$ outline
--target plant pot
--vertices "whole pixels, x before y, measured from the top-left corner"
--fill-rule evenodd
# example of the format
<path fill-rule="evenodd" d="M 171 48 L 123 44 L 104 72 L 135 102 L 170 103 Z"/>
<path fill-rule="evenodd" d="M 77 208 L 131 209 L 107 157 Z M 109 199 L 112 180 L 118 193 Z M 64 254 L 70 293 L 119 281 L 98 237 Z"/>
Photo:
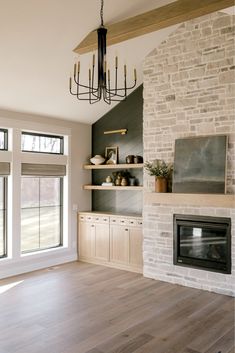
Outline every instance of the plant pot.
<path fill-rule="evenodd" d="M 155 192 L 162 193 L 166 193 L 167 191 L 167 179 L 162 177 L 157 177 L 155 180 Z"/>

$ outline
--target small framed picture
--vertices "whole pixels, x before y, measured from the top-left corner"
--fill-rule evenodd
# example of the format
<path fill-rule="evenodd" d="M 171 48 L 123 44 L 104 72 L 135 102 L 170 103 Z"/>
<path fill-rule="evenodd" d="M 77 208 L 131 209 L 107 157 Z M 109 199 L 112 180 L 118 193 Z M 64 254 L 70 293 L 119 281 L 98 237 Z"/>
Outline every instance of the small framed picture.
<path fill-rule="evenodd" d="M 106 164 L 118 164 L 118 147 L 116 146 L 114 147 L 107 147 L 105 148 L 105 152 Z"/>

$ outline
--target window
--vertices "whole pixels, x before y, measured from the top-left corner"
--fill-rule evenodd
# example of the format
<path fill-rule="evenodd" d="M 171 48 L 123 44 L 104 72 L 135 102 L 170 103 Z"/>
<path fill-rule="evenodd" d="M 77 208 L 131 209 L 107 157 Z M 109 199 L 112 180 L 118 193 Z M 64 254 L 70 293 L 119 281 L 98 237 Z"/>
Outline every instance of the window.
<path fill-rule="evenodd" d="M 61 246 L 63 242 L 62 235 L 63 223 L 62 225 L 63 217 L 63 177 L 45 177 L 23 176 L 21 184 L 21 249 L 22 253 L 36 251 Z"/>
<path fill-rule="evenodd" d="M 64 153 L 63 148 L 63 141 L 64 141 L 62 136 L 58 136 L 46 135 L 34 133 L 22 132 L 21 147 L 22 151 L 27 152 L 37 152 L 41 153 L 58 154 L 62 154 Z"/>
<path fill-rule="evenodd" d="M 5 129 L 0 129 L 0 150 L 7 150 L 8 148 L 8 131 Z"/>
<path fill-rule="evenodd" d="M 6 236 L 7 238 L 7 234 L 6 223 L 7 225 L 6 218 L 6 199 L 7 182 L 7 178 L 3 177 L 0 177 L 0 258 L 3 257 L 5 257 L 7 254 L 7 241 Z"/>

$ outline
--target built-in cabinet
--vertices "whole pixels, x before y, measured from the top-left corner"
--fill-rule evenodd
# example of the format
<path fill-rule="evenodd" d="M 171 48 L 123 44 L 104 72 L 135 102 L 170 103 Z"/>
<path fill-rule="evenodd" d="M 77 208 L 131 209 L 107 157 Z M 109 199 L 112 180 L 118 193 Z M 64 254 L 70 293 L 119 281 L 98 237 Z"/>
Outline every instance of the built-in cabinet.
<path fill-rule="evenodd" d="M 101 214 L 92 212 L 88 213 L 83 212 L 79 214 L 79 260 L 89 262 L 101 264 L 113 267 L 125 269 L 136 272 L 142 272 L 143 263 L 142 256 L 142 218 L 140 217 L 113 215 Z"/>

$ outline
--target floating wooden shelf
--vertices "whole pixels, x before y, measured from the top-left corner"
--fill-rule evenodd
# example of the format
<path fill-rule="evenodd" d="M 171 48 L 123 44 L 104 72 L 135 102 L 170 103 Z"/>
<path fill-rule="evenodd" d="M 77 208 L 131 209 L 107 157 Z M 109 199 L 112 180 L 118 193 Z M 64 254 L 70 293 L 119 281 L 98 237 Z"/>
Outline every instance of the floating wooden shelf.
<path fill-rule="evenodd" d="M 193 194 L 171 193 L 165 193 L 146 192 L 144 195 L 144 200 L 145 204 L 153 204 L 178 205 L 180 206 L 187 205 L 206 207 L 230 208 L 235 208 L 235 195 L 228 194 L 222 195 L 224 194 Z"/>
<path fill-rule="evenodd" d="M 143 163 L 139 163 L 137 164 L 110 164 L 92 165 L 83 165 L 83 168 L 87 170 L 98 169 L 132 169 L 143 168 L 144 164 Z"/>
<path fill-rule="evenodd" d="M 83 188 L 85 190 L 104 190 L 121 191 L 121 190 L 132 191 L 130 190 L 138 191 L 143 189 L 143 186 L 110 186 L 92 185 L 84 185 Z"/>

